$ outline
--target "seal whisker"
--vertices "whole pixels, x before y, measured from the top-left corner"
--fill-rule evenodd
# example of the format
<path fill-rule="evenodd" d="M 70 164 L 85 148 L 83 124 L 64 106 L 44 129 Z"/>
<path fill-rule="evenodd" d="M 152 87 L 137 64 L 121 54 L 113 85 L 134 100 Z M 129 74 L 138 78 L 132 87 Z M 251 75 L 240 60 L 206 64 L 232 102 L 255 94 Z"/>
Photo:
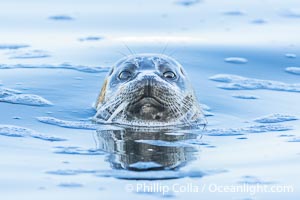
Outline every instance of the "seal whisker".
<path fill-rule="evenodd" d="M 123 56 L 127 57 L 128 56 L 124 53 L 120 51 L 115 51 L 118 53 L 122 55 Z"/>
<path fill-rule="evenodd" d="M 194 108 L 196 107 L 191 103 L 193 103 L 192 101 L 188 101 L 188 99 L 186 97 L 188 97 L 187 95 L 185 98 L 183 95 L 180 95 L 176 94 L 178 95 L 177 98 L 179 99 L 183 99 L 180 101 L 175 101 L 177 102 L 181 102 L 181 103 L 182 104 L 178 105 L 179 103 L 173 104 L 182 115 L 180 116 L 183 116 L 183 120 L 187 123 L 191 125 L 189 122 L 191 121 L 188 119 L 188 115 L 184 114 L 187 113 L 189 111 L 198 110 Z M 191 119 L 193 117 L 192 115 Z M 184 98 L 181 98 L 183 97 L 184 97 Z"/>
<path fill-rule="evenodd" d="M 126 47 L 130 54 L 135 55 L 137 54 L 131 49 L 129 47 L 124 41 L 123 43 L 125 47 Z"/>
<path fill-rule="evenodd" d="M 117 115 L 118 114 L 123 110 L 124 110 L 124 106 L 125 108 L 127 104 L 127 102 L 122 102 L 124 103 L 121 103 L 109 118 L 107 121 L 108 123 L 112 122 L 112 121 Z"/>
<path fill-rule="evenodd" d="M 168 100 L 167 99 L 168 104 L 166 105 L 168 105 L 175 116 L 176 118 L 177 113 L 174 105 Z"/>
<path fill-rule="evenodd" d="M 161 53 L 159 53 L 163 55 L 164 54 L 166 50 L 169 45 L 169 41 L 167 41 Z"/>
<path fill-rule="evenodd" d="M 176 104 L 173 104 L 173 106 L 175 106 L 177 110 L 177 112 L 178 110 L 181 115 L 179 116 L 181 117 L 180 120 L 181 118 L 184 122 L 189 123 L 189 122 L 186 117 L 186 115 L 184 115 L 184 112 L 182 112 L 180 107 Z"/>

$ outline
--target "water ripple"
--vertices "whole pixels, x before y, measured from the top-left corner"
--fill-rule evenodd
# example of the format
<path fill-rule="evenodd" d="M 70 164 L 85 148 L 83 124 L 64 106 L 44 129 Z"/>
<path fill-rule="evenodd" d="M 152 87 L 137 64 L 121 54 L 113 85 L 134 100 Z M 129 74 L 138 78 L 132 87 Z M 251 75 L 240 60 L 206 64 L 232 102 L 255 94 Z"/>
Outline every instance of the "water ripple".
<path fill-rule="evenodd" d="M 13 137 L 29 137 L 51 142 L 56 141 L 64 141 L 67 139 L 51 136 L 45 135 L 37 132 L 31 129 L 26 128 L 12 125 L 0 125 L 0 135 L 4 136 Z"/>
<path fill-rule="evenodd" d="M 278 91 L 295 92 L 300 92 L 300 85 L 299 83 L 295 84 L 290 84 L 282 82 L 276 81 L 257 79 L 240 76 L 236 75 L 226 74 L 218 74 L 213 76 L 212 77 L 211 75 L 210 80 L 226 83 L 224 84 L 218 85 L 219 88 L 230 90 L 254 90 L 259 89 L 274 90 Z"/>
<path fill-rule="evenodd" d="M 0 64 L 0 69 L 13 69 L 22 68 L 31 69 L 29 68 L 36 69 L 68 69 L 75 70 L 88 73 L 94 73 L 107 72 L 108 70 L 108 68 L 102 67 L 94 67 L 79 65 L 73 65 L 66 63 L 62 63 L 64 64 L 56 65 L 45 64 L 39 65 L 20 64 L 13 65 L 5 64 Z"/>
<path fill-rule="evenodd" d="M 298 118 L 296 116 L 280 114 L 272 114 L 270 115 L 265 116 L 261 117 L 260 117 L 254 120 L 255 122 L 264 123 L 277 123 L 281 122 L 290 121 L 298 120 Z"/>

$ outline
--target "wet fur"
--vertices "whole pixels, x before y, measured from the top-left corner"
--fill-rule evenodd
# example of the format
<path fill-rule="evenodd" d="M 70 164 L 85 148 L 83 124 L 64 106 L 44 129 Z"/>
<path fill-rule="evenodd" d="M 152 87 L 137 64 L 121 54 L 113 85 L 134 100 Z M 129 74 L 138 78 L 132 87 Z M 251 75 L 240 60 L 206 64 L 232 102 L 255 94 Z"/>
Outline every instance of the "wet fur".
<path fill-rule="evenodd" d="M 122 84 L 115 88 L 109 90 L 110 79 L 109 75 L 105 80 L 105 81 L 98 97 L 96 105 L 97 113 L 94 118 L 96 122 L 105 123 L 110 123 L 140 126 L 171 126 L 175 125 L 178 126 L 182 125 L 184 126 L 196 123 L 203 122 L 203 115 L 197 99 L 191 86 L 188 83 L 184 89 L 176 87 L 167 81 L 159 77 L 155 76 L 150 77 L 144 76 L 139 76 L 128 82 Z M 134 105 L 134 103 L 143 98 L 145 91 L 145 80 L 151 79 L 151 86 L 152 96 L 160 102 L 164 108 L 164 112 L 161 114 L 161 118 L 158 120 L 152 119 L 154 120 L 146 120 L 141 118 L 138 114 L 134 115 L 129 112 Z M 179 71 L 183 72 L 181 67 Z"/>

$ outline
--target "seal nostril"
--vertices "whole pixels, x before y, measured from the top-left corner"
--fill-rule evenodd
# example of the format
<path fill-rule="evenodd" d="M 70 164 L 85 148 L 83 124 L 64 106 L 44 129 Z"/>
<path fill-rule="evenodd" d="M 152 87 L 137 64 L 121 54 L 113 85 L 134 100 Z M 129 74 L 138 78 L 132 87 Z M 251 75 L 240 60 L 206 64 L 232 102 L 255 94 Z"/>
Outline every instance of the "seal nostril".
<path fill-rule="evenodd" d="M 152 93 L 152 89 L 153 85 L 152 83 L 153 81 L 152 79 L 154 78 L 149 77 L 145 77 L 144 81 L 143 79 L 144 89 L 144 96 L 149 97 L 151 97 Z"/>
<path fill-rule="evenodd" d="M 155 118 L 157 120 L 161 119 L 162 118 L 158 115 L 156 115 Z"/>
<path fill-rule="evenodd" d="M 151 80 L 150 78 L 147 82 L 147 92 L 148 96 L 151 96 Z"/>

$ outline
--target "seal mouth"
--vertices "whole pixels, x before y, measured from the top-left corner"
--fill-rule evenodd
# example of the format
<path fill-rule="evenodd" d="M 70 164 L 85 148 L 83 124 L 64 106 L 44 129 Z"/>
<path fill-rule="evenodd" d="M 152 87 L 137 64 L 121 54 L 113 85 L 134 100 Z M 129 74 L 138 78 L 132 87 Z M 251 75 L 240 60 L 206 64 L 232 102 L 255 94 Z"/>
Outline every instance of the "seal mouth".
<path fill-rule="evenodd" d="M 165 107 L 157 98 L 153 97 L 145 96 L 143 96 L 134 102 L 129 105 L 128 112 L 129 113 L 131 117 L 146 120 L 163 120 L 163 119 L 165 115 L 166 108 Z"/>
<path fill-rule="evenodd" d="M 133 105 L 146 104 L 148 103 L 153 105 L 154 106 L 159 106 L 164 107 L 162 106 L 166 105 L 157 98 L 156 97 L 143 95 L 143 96 L 139 98 L 135 101 L 130 104 Z"/>

